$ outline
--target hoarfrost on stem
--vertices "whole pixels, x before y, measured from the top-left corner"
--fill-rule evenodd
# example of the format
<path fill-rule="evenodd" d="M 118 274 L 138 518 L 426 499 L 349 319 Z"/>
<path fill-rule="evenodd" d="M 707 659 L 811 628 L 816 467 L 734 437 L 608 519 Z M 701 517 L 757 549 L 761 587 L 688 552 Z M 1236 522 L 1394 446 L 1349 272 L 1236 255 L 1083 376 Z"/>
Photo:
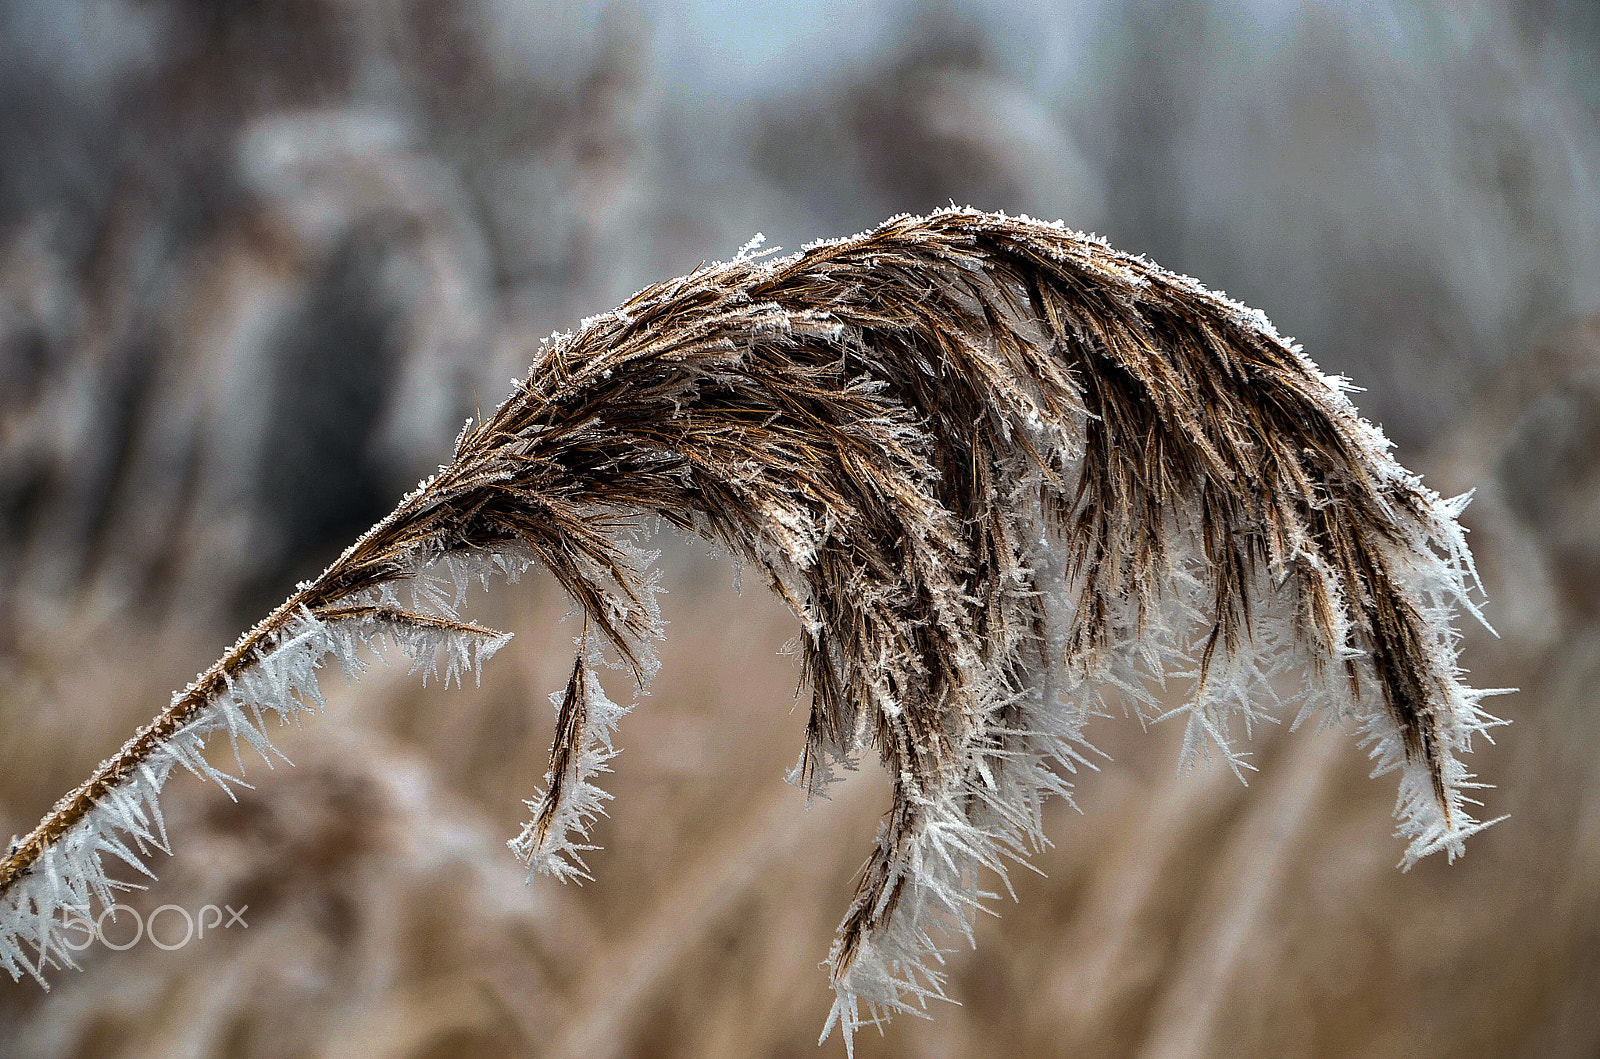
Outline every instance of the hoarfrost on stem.
<path fill-rule="evenodd" d="M 1405 866 L 1434 851 L 1455 857 L 1480 824 L 1463 755 L 1496 721 L 1461 678 L 1456 612 L 1478 616 L 1476 575 L 1457 518 L 1466 499 L 1444 500 L 1393 461 L 1386 438 L 1355 412 L 1344 380 L 1327 376 L 1257 312 L 1092 237 L 1021 218 L 952 208 L 774 259 L 749 246 L 734 259 L 643 290 L 621 307 L 550 338 L 503 406 L 459 434 L 453 459 L 252 632 L 12 849 L 0 870 L 0 964 L 16 975 L 71 961 L 53 926 L 62 903 L 111 897 L 105 857 L 137 867 L 167 840 L 155 797 L 175 765 L 232 785 L 200 752 L 215 731 L 272 759 L 263 720 L 322 708 L 316 670 L 330 654 L 352 675 L 363 668 L 361 648 L 391 640 L 425 678 L 458 683 L 506 641 L 457 617 L 471 584 L 538 564 L 551 572 L 586 622 L 580 650 L 562 695 L 547 785 L 512 848 L 533 871 L 586 879 L 585 836 L 609 797 L 595 782 L 609 767 L 622 714 L 597 679 L 609 651 L 642 689 L 654 673 L 662 623 L 652 562 L 633 537 L 651 519 L 712 539 L 760 574 L 801 623 L 796 645 L 811 700 L 797 782 L 816 795 L 835 770 L 875 751 L 889 772 L 894 798 L 827 962 L 837 996 L 826 1026 L 843 1034 L 943 996 L 942 937 L 970 934 L 991 871 L 1009 889 L 1007 870 L 1045 842 L 1041 805 L 1094 759 L 1085 726 L 1107 713 L 1185 719 L 1183 761 L 1217 752 L 1242 779 L 1250 767 L 1238 737 L 1289 715 L 1353 728 L 1380 773 L 1399 772 L 1398 817 Z"/>

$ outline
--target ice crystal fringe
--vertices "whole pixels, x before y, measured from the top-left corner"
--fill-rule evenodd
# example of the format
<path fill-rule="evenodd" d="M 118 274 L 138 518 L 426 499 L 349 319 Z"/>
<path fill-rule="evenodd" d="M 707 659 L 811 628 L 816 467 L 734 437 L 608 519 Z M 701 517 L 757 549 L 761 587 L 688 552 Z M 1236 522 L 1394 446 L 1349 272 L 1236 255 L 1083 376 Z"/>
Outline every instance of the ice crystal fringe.
<path fill-rule="evenodd" d="M 453 460 L 254 630 L 12 850 L 0 870 L 0 961 L 14 976 L 71 961 L 57 929 L 63 907 L 114 898 L 107 862 L 134 866 L 167 843 L 156 795 L 175 765 L 232 785 L 200 752 L 214 732 L 271 757 L 263 720 L 321 707 L 315 671 L 329 655 L 355 674 L 361 648 L 388 637 L 447 685 L 478 666 L 505 638 L 457 617 L 472 582 L 542 564 L 569 593 L 590 629 L 562 696 L 547 788 L 512 848 L 533 870 L 584 878 L 583 836 L 608 797 L 591 782 L 606 769 L 621 708 L 607 699 L 594 672 L 602 644 L 647 685 L 661 628 L 654 577 L 633 536 L 641 519 L 704 535 L 759 571 L 801 622 L 799 647 L 811 702 L 798 781 L 817 794 L 835 766 L 875 750 L 893 779 L 893 802 L 828 960 L 838 998 L 826 1024 L 844 1033 L 943 995 L 940 938 L 969 933 L 986 885 L 1043 843 L 1041 804 L 1092 758 L 1084 727 L 1097 715 L 1184 716 L 1184 760 L 1217 752 L 1241 776 L 1250 765 L 1237 740 L 1261 723 L 1318 717 L 1357 732 L 1378 773 L 1398 772 L 1403 864 L 1438 850 L 1453 858 L 1476 829 L 1463 755 L 1494 720 L 1460 679 L 1455 612 L 1473 613 L 1476 578 L 1457 518 L 1465 499 L 1444 501 L 1393 461 L 1381 433 L 1360 419 L 1342 390 L 1258 313 L 1086 235 L 1022 218 L 951 209 L 773 260 L 749 246 L 735 259 L 647 289 L 572 333 L 552 335 L 505 405 L 458 437 Z"/>
<path fill-rule="evenodd" d="M 565 692 L 550 697 L 558 709 L 557 731 L 544 793 L 526 804 L 536 815 L 519 836 L 507 844 L 531 870 L 529 875 L 548 874 L 562 880 L 592 878 L 581 854 L 598 847 L 580 842 L 611 796 L 592 782 L 598 774 L 610 771 L 608 763 L 617 753 L 612 741 L 616 724 L 629 709 L 609 700 L 592 667 L 591 659 L 599 653 L 599 645 L 586 637 L 585 650 L 577 658 Z"/>

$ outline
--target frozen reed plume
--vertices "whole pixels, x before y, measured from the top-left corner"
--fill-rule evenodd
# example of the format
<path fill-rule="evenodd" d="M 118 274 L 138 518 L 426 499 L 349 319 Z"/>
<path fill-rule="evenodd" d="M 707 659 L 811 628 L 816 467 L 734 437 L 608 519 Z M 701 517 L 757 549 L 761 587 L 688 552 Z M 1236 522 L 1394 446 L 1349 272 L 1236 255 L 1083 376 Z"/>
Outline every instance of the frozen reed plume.
<path fill-rule="evenodd" d="M 827 1025 L 853 1029 L 941 994 L 940 938 L 969 930 L 985 868 L 999 875 L 1041 841 L 1041 802 L 1086 761 L 1085 723 L 1114 708 L 1159 720 L 1167 680 L 1182 690 L 1186 756 L 1217 750 L 1236 771 L 1248 767 L 1232 741 L 1275 708 L 1325 716 L 1357 732 L 1380 773 L 1397 772 L 1405 865 L 1441 849 L 1453 858 L 1476 829 L 1462 755 L 1493 720 L 1458 678 L 1455 608 L 1471 612 L 1472 564 L 1456 519 L 1465 499 L 1443 500 L 1393 461 L 1382 433 L 1359 418 L 1343 391 L 1255 312 L 1084 234 L 1025 219 L 954 209 L 771 260 L 748 254 L 644 290 L 619 308 L 547 340 L 528 376 L 493 415 L 462 430 L 452 461 L 251 632 L 11 850 L 0 872 L 0 961 L 15 976 L 71 960 L 57 933 L 61 906 L 110 899 L 107 856 L 135 866 L 166 841 L 156 795 L 175 765 L 232 783 L 200 753 L 217 731 L 270 755 L 263 718 L 320 707 L 316 670 L 330 656 L 355 673 L 359 649 L 386 635 L 447 683 L 479 665 L 506 637 L 457 616 L 471 581 L 543 564 L 580 607 L 588 630 L 564 695 L 546 788 L 514 850 L 535 870 L 582 876 L 583 832 L 606 798 L 591 782 L 605 768 L 622 708 L 607 699 L 595 671 L 609 652 L 647 684 L 660 627 L 648 557 L 633 542 L 636 522 L 658 519 L 720 542 L 756 566 L 801 621 L 800 648 L 811 704 L 797 782 L 820 792 L 834 769 L 874 750 L 892 777 L 893 801 L 828 960 L 837 999 Z"/>

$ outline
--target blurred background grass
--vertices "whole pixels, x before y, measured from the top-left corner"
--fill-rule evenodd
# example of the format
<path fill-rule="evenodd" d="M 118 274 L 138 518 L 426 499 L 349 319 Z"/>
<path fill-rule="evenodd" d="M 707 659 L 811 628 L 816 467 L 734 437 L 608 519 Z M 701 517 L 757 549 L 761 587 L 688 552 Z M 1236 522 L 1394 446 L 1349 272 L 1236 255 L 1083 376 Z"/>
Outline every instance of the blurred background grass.
<path fill-rule="evenodd" d="M 538 3 L 533 0 L 12 0 L 0 8 L 0 768 L 0 833 L 22 832 L 299 578 L 316 571 L 444 457 L 462 418 L 499 402 L 544 336 L 658 279 L 734 253 L 757 229 L 785 248 L 953 202 L 1065 220 L 1262 308 L 1324 366 L 1368 387 L 1357 401 L 1441 492 L 1479 489 L 1468 515 L 1500 638 L 1465 630 L 1474 682 L 1524 690 L 1495 704 L 1516 723 L 1477 759 L 1490 811 L 1513 817 L 1472 842 L 1466 860 L 1397 873 L 1391 791 L 1340 732 L 1263 732 L 1248 791 L 1221 769 L 1175 774 L 1177 731 L 1109 718 L 1091 732 L 1113 760 L 1079 782 L 1080 815 L 1056 805 L 1049 848 L 949 963 L 953 1004 L 858 1040 L 862 1055 L 1589 1056 L 1600 1054 L 1600 115 L 1600 9 L 1585 0 L 1294 3 L 1289 0 L 1096 0 L 1084 3 Z M 575 630 L 555 586 L 536 578 L 482 600 L 475 616 L 519 633 L 474 690 L 445 692 L 383 667 L 335 695 L 326 719 L 280 739 L 296 768 L 251 763 L 238 802 L 185 778 L 167 800 L 177 851 L 135 907 L 249 904 L 248 924 L 172 951 L 95 949 L 50 991 L 0 981 L 0 1056 L 810 1055 L 831 995 L 819 966 L 887 797 L 871 762 L 813 808 L 781 780 L 802 742 L 788 614 L 693 542 L 667 540 L 666 660 L 652 697 L 623 724 L 614 803 L 584 888 L 523 880 L 505 847 L 539 779 Z"/>

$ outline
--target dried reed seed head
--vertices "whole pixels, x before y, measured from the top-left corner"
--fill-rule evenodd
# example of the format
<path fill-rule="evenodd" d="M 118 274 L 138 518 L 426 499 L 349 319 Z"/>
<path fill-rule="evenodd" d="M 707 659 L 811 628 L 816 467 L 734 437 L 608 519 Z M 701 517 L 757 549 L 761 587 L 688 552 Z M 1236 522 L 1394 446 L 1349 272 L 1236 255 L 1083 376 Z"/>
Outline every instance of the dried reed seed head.
<path fill-rule="evenodd" d="M 300 611 L 330 625 L 354 619 L 426 626 L 464 642 L 487 632 L 457 621 L 464 555 L 513 555 L 545 565 L 644 684 L 661 628 L 646 563 L 629 536 L 641 515 L 718 540 L 756 566 L 802 622 L 802 668 L 812 698 L 801 777 L 815 791 L 834 763 L 874 747 L 893 777 L 894 802 L 830 959 L 843 1029 L 940 993 L 941 978 L 927 966 L 936 921 L 967 929 L 979 867 L 1000 870 L 1040 839 L 1040 797 L 1067 791 L 1089 717 L 1116 705 L 1159 716 L 1154 680 L 1189 676 L 1187 754 L 1214 743 L 1238 769 L 1229 723 L 1251 724 L 1279 693 L 1270 678 L 1292 666 L 1304 674 L 1292 704 L 1355 723 L 1382 771 L 1399 770 L 1407 862 L 1440 848 L 1453 856 L 1472 830 L 1459 755 L 1492 720 L 1458 679 L 1452 618 L 1474 577 L 1452 502 L 1445 502 L 1389 459 L 1388 444 L 1321 372 L 1258 314 L 1094 238 L 1023 218 L 956 210 L 893 219 L 874 231 L 773 261 L 741 257 L 641 291 L 619 308 L 547 341 L 527 378 L 493 415 L 461 432 L 453 460 L 264 624 L 270 634 Z M 616 708 L 581 654 L 563 699 L 547 789 L 514 849 L 532 865 L 581 876 L 574 840 L 605 797 L 587 781 L 606 766 Z M 455 562 L 456 598 L 405 611 L 391 585 L 441 561 Z M 259 636 L 192 698 L 203 709 L 219 680 L 259 658 Z"/>

